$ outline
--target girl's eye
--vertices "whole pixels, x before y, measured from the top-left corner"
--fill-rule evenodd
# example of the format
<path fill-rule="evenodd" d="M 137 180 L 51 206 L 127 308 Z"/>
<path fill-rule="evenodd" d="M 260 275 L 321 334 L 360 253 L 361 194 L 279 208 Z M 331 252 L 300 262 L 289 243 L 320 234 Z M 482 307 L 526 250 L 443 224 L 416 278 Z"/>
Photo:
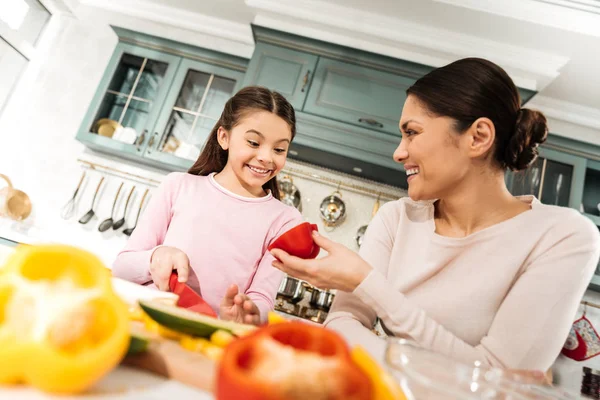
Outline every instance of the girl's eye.
<path fill-rule="evenodd" d="M 285 153 L 286 151 L 286 149 L 278 148 L 276 148 L 275 151 L 276 153 L 281 154 Z"/>
<path fill-rule="evenodd" d="M 252 147 L 257 147 L 260 145 L 256 142 L 251 140 L 248 140 L 249 145 Z"/>

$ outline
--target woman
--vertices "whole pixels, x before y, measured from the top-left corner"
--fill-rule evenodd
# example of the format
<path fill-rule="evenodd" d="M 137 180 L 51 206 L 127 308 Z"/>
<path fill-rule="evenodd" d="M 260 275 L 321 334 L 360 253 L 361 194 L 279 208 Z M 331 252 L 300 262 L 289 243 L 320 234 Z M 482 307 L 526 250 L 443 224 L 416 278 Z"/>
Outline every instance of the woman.
<path fill-rule="evenodd" d="M 548 370 L 562 348 L 579 304 L 597 265 L 600 246 L 597 228 L 575 210 L 542 204 L 533 196 L 513 197 L 506 188 L 504 176 L 506 168 L 516 171 L 526 169 L 537 157 L 537 148 L 547 137 L 546 118 L 539 112 L 520 107 L 520 97 L 514 84 L 504 70 L 489 61 L 469 57 L 428 73 L 409 88 L 400 121 L 402 140 L 394 155 L 396 162 L 403 163 L 408 177 L 408 197 L 385 204 L 370 224 L 359 254 L 317 235 L 314 241 L 329 253 L 326 257 L 316 260 L 300 260 L 279 250 L 273 251 L 275 268 L 322 288 L 339 289 L 325 325 L 344 333 L 351 342 L 367 344 L 378 354 L 371 329 L 378 316 L 388 334 L 412 339 L 425 347 L 466 362 L 477 360 L 487 365 L 513 369 Z"/>

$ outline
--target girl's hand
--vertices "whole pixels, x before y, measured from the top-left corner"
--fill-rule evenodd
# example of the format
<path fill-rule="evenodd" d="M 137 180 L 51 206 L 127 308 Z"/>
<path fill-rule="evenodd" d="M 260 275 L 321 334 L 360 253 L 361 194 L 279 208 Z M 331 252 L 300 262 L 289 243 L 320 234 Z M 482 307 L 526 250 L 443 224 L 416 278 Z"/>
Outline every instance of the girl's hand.
<path fill-rule="evenodd" d="M 249 297 L 242 293 L 240 293 L 237 285 L 233 284 L 229 286 L 220 306 L 220 318 L 224 320 L 229 320 L 240 323 L 259 325 L 260 323 L 260 311 L 253 301 Z"/>
<path fill-rule="evenodd" d="M 190 266 L 188 256 L 182 251 L 174 247 L 162 246 L 157 248 L 152 255 L 150 265 L 150 273 L 154 282 L 161 291 L 169 291 L 169 281 L 172 271 L 176 270 L 178 274 L 178 282 L 186 282 L 188 278 Z"/>
<path fill-rule="evenodd" d="M 320 289 L 334 289 L 351 292 L 364 280 L 373 268 L 355 252 L 340 244 L 319 235 L 317 231 L 313 231 L 313 240 L 318 246 L 327 251 L 328 255 L 322 258 L 305 260 L 291 255 L 280 249 L 274 249 L 270 252 L 276 259 L 271 265 L 293 277 L 306 281 Z"/>

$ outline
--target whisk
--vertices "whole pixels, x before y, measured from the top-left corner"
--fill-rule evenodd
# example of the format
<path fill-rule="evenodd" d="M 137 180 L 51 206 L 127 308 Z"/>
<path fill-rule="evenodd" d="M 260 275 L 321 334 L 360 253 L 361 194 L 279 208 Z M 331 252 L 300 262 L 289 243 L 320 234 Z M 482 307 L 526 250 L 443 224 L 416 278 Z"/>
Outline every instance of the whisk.
<path fill-rule="evenodd" d="M 61 212 L 61 217 L 64 219 L 68 219 L 75 215 L 76 209 L 76 198 L 78 193 L 85 178 L 86 172 L 84 171 L 76 188 L 72 196 L 68 202 L 64 205 Z"/>

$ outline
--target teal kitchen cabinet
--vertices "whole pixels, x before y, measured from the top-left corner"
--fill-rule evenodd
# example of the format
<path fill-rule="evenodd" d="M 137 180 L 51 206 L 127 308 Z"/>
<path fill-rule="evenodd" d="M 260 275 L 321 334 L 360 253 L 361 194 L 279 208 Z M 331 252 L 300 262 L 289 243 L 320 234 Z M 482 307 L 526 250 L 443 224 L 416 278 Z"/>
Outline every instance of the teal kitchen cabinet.
<path fill-rule="evenodd" d="M 244 86 L 257 85 L 267 87 L 280 93 L 294 106 L 295 110 L 302 110 L 311 80 L 314 73 L 318 56 L 295 50 L 257 42 L 253 56 L 249 64 L 244 81 Z"/>
<path fill-rule="evenodd" d="M 308 113 L 343 122 L 352 125 L 364 127 L 399 137 L 399 120 L 406 97 L 406 90 L 416 81 L 416 77 L 404 76 L 346 62 L 320 57 L 317 67 L 303 111 Z"/>
<path fill-rule="evenodd" d="M 129 157 L 142 155 L 148 142 L 151 131 L 161 111 L 161 107 L 181 58 L 152 49 L 145 48 L 121 42 L 117 46 L 110 61 L 77 135 L 77 139 L 96 149 Z"/>
<path fill-rule="evenodd" d="M 112 27 L 120 39 L 75 138 L 92 149 L 143 164 L 169 170 L 185 170 L 191 165 L 193 156 L 197 155 L 213 125 L 220 116 L 223 106 L 232 94 L 241 87 L 248 60 L 234 56 L 120 28 Z"/>
<path fill-rule="evenodd" d="M 525 195 L 530 194 L 536 196 L 542 203 L 579 209 L 582 201 L 582 190 L 586 169 L 586 158 L 542 147 L 539 150 L 540 155 L 534 163 L 526 171 L 512 172 L 507 173 L 507 185 L 512 195 Z"/>
<path fill-rule="evenodd" d="M 225 104 L 234 93 L 241 88 L 244 73 L 193 60 L 184 59 L 179 66 L 169 92 L 166 97 L 162 112 L 150 139 L 145 155 L 149 159 L 155 160 L 163 166 L 176 166 L 182 169 L 188 169 L 197 158 L 213 127 L 220 117 Z"/>

